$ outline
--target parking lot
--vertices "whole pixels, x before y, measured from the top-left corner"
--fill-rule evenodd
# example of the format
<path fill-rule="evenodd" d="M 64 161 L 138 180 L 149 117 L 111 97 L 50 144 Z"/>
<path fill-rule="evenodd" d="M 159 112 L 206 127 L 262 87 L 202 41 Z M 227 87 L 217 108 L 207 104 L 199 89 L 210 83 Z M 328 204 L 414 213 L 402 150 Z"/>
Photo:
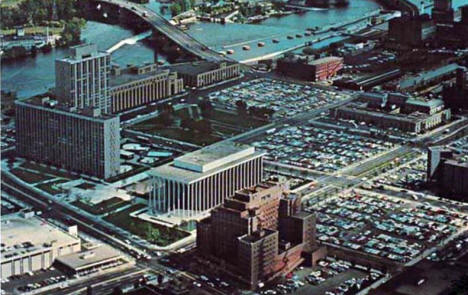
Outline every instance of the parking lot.
<path fill-rule="evenodd" d="M 313 267 L 300 267 L 292 273 L 290 277 L 279 283 L 266 286 L 260 293 L 265 295 L 272 294 L 296 294 L 300 295 L 313 294 L 340 295 L 349 294 L 354 294 L 366 287 L 374 281 L 383 276 L 381 271 L 374 269 L 370 270 L 363 266 L 354 264 L 350 262 L 330 257 L 325 257 L 327 258 L 319 262 L 317 266 Z"/>
<path fill-rule="evenodd" d="M 247 107 L 264 107 L 275 111 L 273 117 L 280 118 L 284 118 L 294 116 L 299 113 L 313 110 L 323 106 L 329 103 L 350 98 L 349 94 L 329 89 L 325 90 L 308 85 L 294 83 L 277 80 L 266 79 L 262 78 L 242 83 L 238 85 L 219 91 L 209 94 L 209 99 L 216 104 L 223 104 L 236 109 L 236 102 L 241 101 L 245 102 Z"/>
<path fill-rule="evenodd" d="M 317 239 L 323 243 L 341 248 L 345 248 L 363 253 L 375 258 L 379 257 L 387 261 L 392 261 L 398 263 L 407 263 L 415 258 L 425 250 L 438 244 L 468 225 L 468 216 L 453 212 L 432 205 L 411 200 L 404 200 L 363 190 L 353 192 L 349 192 L 308 207 L 307 210 L 317 212 Z"/>
<path fill-rule="evenodd" d="M 325 172 L 334 172 L 350 165 L 366 159 L 372 157 L 396 147 L 394 143 L 384 141 L 365 137 L 331 129 L 322 129 L 307 125 L 305 126 L 289 126 L 278 131 L 258 141 L 252 143 L 257 149 L 268 152 L 266 159 L 277 162 L 294 166 Z"/>
<path fill-rule="evenodd" d="M 424 188 L 426 184 L 427 172 L 427 156 L 423 155 L 412 161 L 407 164 L 401 166 L 397 169 L 393 171 L 389 174 L 385 174 L 375 180 L 378 185 L 388 185 L 396 187 L 410 189 L 415 190 L 419 190 Z"/>

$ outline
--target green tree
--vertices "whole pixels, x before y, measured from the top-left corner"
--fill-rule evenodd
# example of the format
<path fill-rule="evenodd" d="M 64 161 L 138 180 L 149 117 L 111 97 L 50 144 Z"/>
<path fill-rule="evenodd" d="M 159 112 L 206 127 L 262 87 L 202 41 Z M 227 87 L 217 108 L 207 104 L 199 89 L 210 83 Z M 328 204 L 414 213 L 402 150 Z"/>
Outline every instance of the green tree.
<path fill-rule="evenodd" d="M 173 3 L 170 8 L 171 12 L 171 14 L 173 17 L 176 16 L 182 12 L 182 8 L 180 4 L 178 3 Z"/>

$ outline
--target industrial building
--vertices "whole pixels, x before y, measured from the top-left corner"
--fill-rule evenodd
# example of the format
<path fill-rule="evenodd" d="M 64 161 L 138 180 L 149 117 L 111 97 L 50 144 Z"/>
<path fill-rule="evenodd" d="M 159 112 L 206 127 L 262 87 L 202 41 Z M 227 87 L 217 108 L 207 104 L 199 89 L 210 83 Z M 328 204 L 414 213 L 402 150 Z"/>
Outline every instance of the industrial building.
<path fill-rule="evenodd" d="M 73 107 L 67 107 L 48 97 L 41 97 L 37 96 L 24 100 L 16 100 L 16 151 L 18 156 L 44 163 L 53 165 L 57 167 L 102 178 L 107 178 L 117 175 L 120 169 L 120 122 L 119 117 L 102 114 L 99 109 L 85 109 L 79 110 Z"/>
<path fill-rule="evenodd" d="M 456 21 L 452 19 L 452 21 L 448 21 L 449 18 L 451 18 L 451 11 L 449 10 L 442 11 L 444 17 L 443 22 L 439 20 L 437 24 L 436 35 L 435 41 L 437 45 L 441 47 L 456 48 L 464 48 L 468 47 L 468 5 L 460 6 L 461 16 L 461 21 Z M 439 17 L 438 14 L 433 18 Z"/>
<path fill-rule="evenodd" d="M 82 44 L 70 48 L 70 56 L 61 59 L 57 59 L 55 63 L 55 84 L 56 82 L 55 93 L 57 98 L 60 103 L 78 108 L 99 108 L 102 113 L 110 113 L 110 107 L 109 81 L 110 71 L 110 64 L 111 58 L 109 53 L 105 52 L 99 52 L 96 45 L 92 44 Z"/>
<path fill-rule="evenodd" d="M 454 21 L 454 19 L 455 13 L 453 8 L 452 7 L 452 0 L 435 0 L 434 2 L 434 6 L 432 10 L 432 17 L 436 24 L 445 23 L 450 23 Z"/>
<path fill-rule="evenodd" d="M 234 78 L 239 77 L 241 73 L 239 63 L 227 62 L 219 63 L 204 61 L 175 64 L 169 67 L 173 71 L 177 72 L 179 76 L 183 79 L 185 85 L 191 87 L 203 87 Z"/>
<path fill-rule="evenodd" d="M 426 14 L 421 15 L 417 15 L 413 16 L 409 15 L 404 15 L 400 17 L 391 19 L 389 23 L 388 37 L 390 41 L 396 45 L 396 47 L 409 47 L 418 46 L 422 45 L 425 40 L 434 35 L 436 31 L 436 27 L 432 19 Z"/>
<path fill-rule="evenodd" d="M 149 173 L 153 189 L 149 203 L 150 209 L 154 212 L 166 212 L 175 211 L 185 216 L 192 216 L 211 209 L 223 203 L 226 198 L 233 195 L 236 190 L 254 185 L 262 180 L 263 166 L 263 153 L 255 151 L 254 147 L 232 142 L 221 142 L 179 157 L 172 162 L 152 169 Z"/>
<path fill-rule="evenodd" d="M 38 217 L 34 216 L 34 212 L 21 212 L 2 216 L 1 223 L 1 278 L 4 279 L 13 275 L 17 275 L 49 268 L 54 262 L 56 258 L 72 253 L 79 252 L 81 248 L 81 244 L 80 240 L 77 236 L 76 227 L 72 228 L 67 232 L 49 223 L 45 220 Z"/>
<path fill-rule="evenodd" d="M 428 149 L 428 156 L 427 179 L 434 184 L 445 194 L 449 197 L 462 201 L 468 201 L 468 155 L 462 151 L 461 152 L 441 146 L 435 146 Z"/>
<path fill-rule="evenodd" d="M 455 63 L 450 63 L 452 64 L 443 65 L 434 69 L 419 73 L 420 74 L 414 75 L 406 76 L 398 80 L 386 83 L 384 86 L 385 89 L 393 91 L 401 91 L 408 92 L 426 88 L 448 79 L 455 76 L 456 72 L 460 69 L 463 69 L 463 67 Z"/>
<path fill-rule="evenodd" d="M 178 77 L 177 72 L 172 72 L 168 69 L 161 70 L 156 64 L 152 64 L 138 67 L 130 67 L 123 69 L 116 67 L 112 68 L 112 73 L 110 81 L 111 112 L 116 113 L 120 112 L 163 99 L 181 93 L 184 89 L 183 79 Z"/>
<path fill-rule="evenodd" d="M 443 96 L 443 100 L 447 107 L 451 108 L 453 110 L 459 110 L 468 109 L 468 81 L 465 68 L 458 68 L 456 75 L 456 83 L 444 84 L 442 94 Z"/>
<path fill-rule="evenodd" d="M 312 57 L 307 56 L 301 57 L 297 55 L 287 56 L 282 58 L 277 61 L 277 70 L 281 73 L 295 78 L 312 81 L 320 81 L 329 79 L 335 76 L 343 67 L 343 58 L 331 56 L 313 60 Z"/>
<path fill-rule="evenodd" d="M 336 108 L 334 111 L 335 118 L 339 119 L 354 120 L 358 122 L 364 122 L 382 128 L 397 128 L 406 132 L 422 133 L 439 125 L 451 119 L 451 111 L 444 108 L 444 104 L 442 100 L 435 100 L 425 101 L 413 99 L 401 94 L 392 94 L 366 93 L 361 95 L 358 102 L 353 102 L 341 107 Z"/>
<path fill-rule="evenodd" d="M 316 247 L 315 240 L 315 214 L 300 211 L 300 198 L 289 193 L 288 183 L 270 182 L 263 182 L 256 185 L 239 190 L 221 206 L 212 211 L 211 216 L 197 223 L 197 246 L 200 254 L 223 265 L 223 271 L 233 276 L 240 277 L 240 280 L 251 288 L 256 288 L 260 282 L 267 282 L 280 275 L 284 275 L 290 272 L 304 261 L 303 252 L 311 252 Z"/>

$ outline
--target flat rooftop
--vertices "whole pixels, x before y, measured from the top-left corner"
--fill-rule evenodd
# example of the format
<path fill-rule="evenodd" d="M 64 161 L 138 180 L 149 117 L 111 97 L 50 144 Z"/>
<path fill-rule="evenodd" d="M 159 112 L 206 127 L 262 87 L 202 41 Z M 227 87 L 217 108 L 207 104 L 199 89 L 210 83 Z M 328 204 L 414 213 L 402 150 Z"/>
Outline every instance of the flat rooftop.
<path fill-rule="evenodd" d="M 179 157 L 174 160 L 174 166 L 198 172 L 205 172 L 220 166 L 228 162 L 231 162 L 251 154 L 255 153 L 255 148 L 247 145 L 233 142 L 220 142 L 222 143 L 217 143 Z"/>
<path fill-rule="evenodd" d="M 114 118 L 116 118 L 116 116 L 103 113 L 99 112 L 93 113 L 93 109 L 83 109 L 73 108 L 69 106 L 60 103 L 51 96 L 38 95 L 29 98 L 20 100 L 16 100 L 15 103 L 21 105 L 27 105 L 35 108 L 63 114 L 68 115 L 73 117 L 86 118 L 92 120 L 104 120 Z"/>
<path fill-rule="evenodd" d="M 104 263 L 124 258 L 122 254 L 117 251 L 106 245 L 99 245 L 96 247 L 82 252 L 74 253 L 62 256 L 56 259 L 56 261 L 67 267 L 76 271 Z"/>
<path fill-rule="evenodd" d="M 221 142 L 209 146 L 177 158 L 173 162 L 154 168 L 149 172 L 150 176 L 158 176 L 163 178 L 186 183 L 192 182 L 209 176 L 218 172 L 224 170 L 241 163 L 264 155 L 264 153 L 255 151 L 255 148 L 247 145 L 231 142 Z"/>
<path fill-rule="evenodd" d="M 184 74 L 191 75 L 195 75 L 215 70 L 220 68 L 221 67 L 221 63 L 202 61 L 198 61 L 200 62 L 181 63 L 172 65 L 168 68 L 179 73 Z M 232 62 L 225 62 L 226 66 L 230 66 L 236 63 Z"/>
<path fill-rule="evenodd" d="M 114 87 L 137 81 L 139 81 L 151 78 L 162 75 L 169 75 L 169 71 L 167 70 L 158 69 L 158 70 L 151 72 L 143 74 L 140 74 L 129 71 L 123 72 L 121 74 L 117 75 L 111 75 L 109 81 L 110 87 Z"/>
<path fill-rule="evenodd" d="M 310 65 L 317 65 L 325 63 L 337 61 L 341 61 L 342 59 L 341 57 L 329 56 L 330 57 L 326 57 L 310 61 L 309 64 Z"/>
<path fill-rule="evenodd" d="M 41 218 L 35 217 L 24 218 L 21 212 L 2 216 L 1 225 L 1 261 L 9 260 L 18 257 L 30 255 L 33 253 L 43 251 L 52 247 L 56 248 L 80 242 L 79 238 L 75 237 L 63 230 L 50 224 Z"/>

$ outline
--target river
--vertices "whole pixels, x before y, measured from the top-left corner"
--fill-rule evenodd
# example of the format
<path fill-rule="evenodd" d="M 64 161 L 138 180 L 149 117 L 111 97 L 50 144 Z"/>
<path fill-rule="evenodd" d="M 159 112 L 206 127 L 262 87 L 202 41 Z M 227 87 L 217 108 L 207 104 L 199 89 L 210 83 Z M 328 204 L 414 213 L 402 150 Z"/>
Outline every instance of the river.
<path fill-rule="evenodd" d="M 200 41 L 210 47 L 217 50 L 224 50 L 231 49 L 235 50 L 234 59 L 242 60 L 282 50 L 304 42 L 306 38 L 287 40 L 286 36 L 304 32 L 306 28 L 318 26 L 319 27 L 351 20 L 375 10 L 380 7 L 374 0 L 351 0 L 349 7 L 326 9 L 315 9 L 302 14 L 296 14 L 268 19 L 258 24 L 228 24 L 198 23 L 191 25 L 187 32 Z M 54 85 L 55 75 L 54 60 L 67 55 L 67 50 L 59 48 L 45 54 L 40 53 L 35 57 L 2 64 L 1 73 L 1 82 L 2 90 L 17 92 L 18 98 L 27 97 L 45 92 Z M 92 21 L 88 21 L 86 26 L 82 31 L 82 37 L 84 41 L 97 44 L 99 49 L 104 50 L 112 46 L 121 40 L 132 36 L 133 32 L 116 25 L 111 25 Z M 112 61 L 121 65 L 134 64 L 141 64 L 147 62 L 153 62 L 154 58 L 153 50 L 143 42 L 137 42 L 136 44 L 123 46 L 112 54 Z M 160 13 L 161 3 L 151 0 L 148 7 Z M 242 44 L 249 44 L 252 49 L 248 51 L 242 51 Z M 265 46 L 260 48 L 255 45 L 261 40 L 265 40 Z M 277 38 L 281 41 L 276 44 L 271 43 L 271 38 Z M 455 4 L 466 0 L 454 0 Z M 159 56 L 159 60 L 164 60 L 164 56 Z"/>

